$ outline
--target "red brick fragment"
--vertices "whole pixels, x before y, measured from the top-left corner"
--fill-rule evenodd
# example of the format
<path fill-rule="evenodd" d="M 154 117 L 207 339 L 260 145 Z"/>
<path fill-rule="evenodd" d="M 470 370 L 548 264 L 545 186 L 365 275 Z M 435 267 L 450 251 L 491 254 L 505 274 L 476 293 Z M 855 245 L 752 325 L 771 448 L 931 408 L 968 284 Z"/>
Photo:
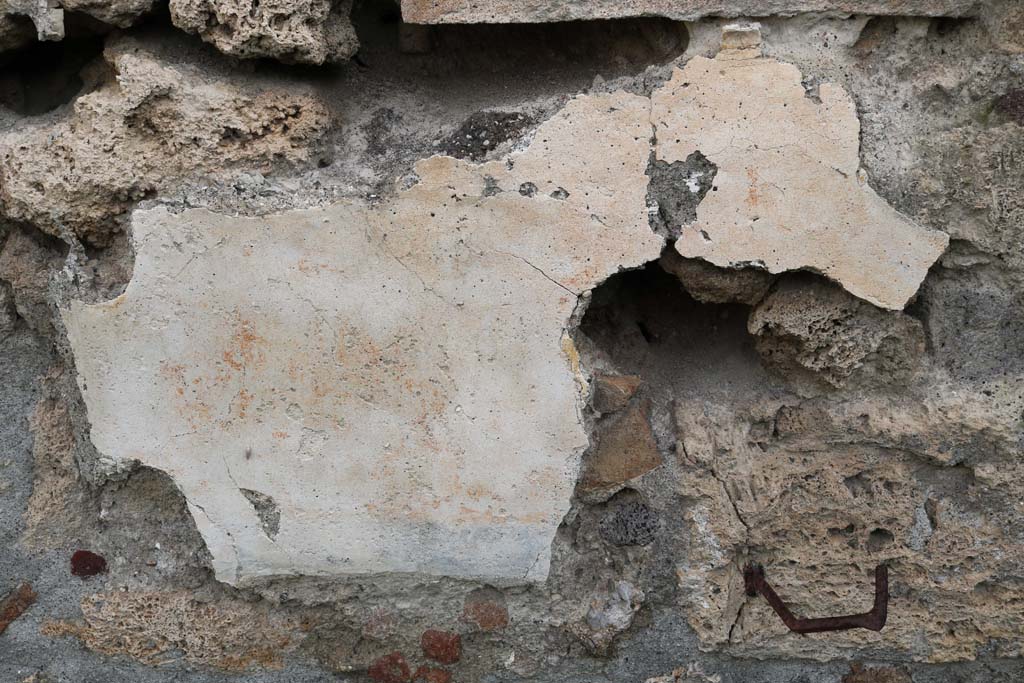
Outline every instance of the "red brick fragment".
<path fill-rule="evenodd" d="M 421 646 L 424 653 L 429 658 L 444 664 L 452 664 L 459 661 L 461 654 L 461 638 L 460 634 L 430 629 L 423 633 L 421 639 Z"/>
<path fill-rule="evenodd" d="M 371 679 L 378 683 L 408 683 L 411 679 L 411 671 L 409 666 L 401 653 L 397 651 L 381 657 L 369 667 L 368 674 Z"/>
<path fill-rule="evenodd" d="M 486 632 L 502 630 L 509 625 L 509 617 L 504 597 L 498 590 L 491 588 L 483 588 L 472 591 L 466 598 L 464 603 L 463 620 L 474 624 Z"/>
<path fill-rule="evenodd" d="M 435 667 L 429 667 L 424 665 L 418 668 L 413 677 L 413 681 L 423 681 L 426 683 L 451 683 L 452 679 L 452 674 L 447 670 Z"/>
<path fill-rule="evenodd" d="M 4 632 L 10 623 L 16 619 L 24 612 L 35 602 L 37 595 L 33 590 L 29 583 L 22 583 L 0 601 L 0 635 Z"/>
<path fill-rule="evenodd" d="M 72 555 L 71 562 L 71 573 L 76 576 L 83 577 L 90 577 L 107 571 L 107 564 L 105 558 L 102 556 L 87 550 L 78 550 Z"/>

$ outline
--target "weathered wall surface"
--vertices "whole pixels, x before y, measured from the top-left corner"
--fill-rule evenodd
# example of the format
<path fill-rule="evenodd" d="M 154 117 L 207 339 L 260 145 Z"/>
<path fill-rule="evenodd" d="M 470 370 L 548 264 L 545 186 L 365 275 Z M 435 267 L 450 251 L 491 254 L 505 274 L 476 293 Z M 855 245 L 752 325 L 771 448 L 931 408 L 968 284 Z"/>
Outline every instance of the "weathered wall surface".
<path fill-rule="evenodd" d="M 1024 17 L 1016 2 L 394 3 L 171 2 L 167 8 L 141 3 L 6 3 L 0 13 L 0 497 L 0 681 L 268 681 L 1016 681 L 1024 676 L 1024 550 L 1021 464 L 1024 364 L 1022 301 Z M 791 634 L 763 599 L 745 594 L 743 570 L 756 564 L 800 617 L 868 610 L 874 567 L 887 565 L 891 589 L 884 629 Z"/>

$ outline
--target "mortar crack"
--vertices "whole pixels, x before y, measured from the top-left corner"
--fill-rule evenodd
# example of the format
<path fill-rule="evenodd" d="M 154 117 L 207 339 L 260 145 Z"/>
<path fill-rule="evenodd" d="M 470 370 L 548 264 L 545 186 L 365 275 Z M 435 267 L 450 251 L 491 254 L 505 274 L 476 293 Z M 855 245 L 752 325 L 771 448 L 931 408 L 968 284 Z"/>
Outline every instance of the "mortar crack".
<path fill-rule="evenodd" d="M 738 608 L 732 623 L 730 626 L 727 639 L 729 643 L 733 643 L 733 634 L 739 623 L 742 618 L 744 610 L 747 605 L 747 601 L 744 593 L 743 599 Z"/>
<path fill-rule="evenodd" d="M 744 526 L 745 531 L 745 535 L 749 540 L 750 527 L 741 513 L 739 507 L 726 482 L 715 470 L 713 467 L 708 467 L 707 470 L 711 475 L 720 485 L 733 510 L 736 517 L 740 523 Z"/>

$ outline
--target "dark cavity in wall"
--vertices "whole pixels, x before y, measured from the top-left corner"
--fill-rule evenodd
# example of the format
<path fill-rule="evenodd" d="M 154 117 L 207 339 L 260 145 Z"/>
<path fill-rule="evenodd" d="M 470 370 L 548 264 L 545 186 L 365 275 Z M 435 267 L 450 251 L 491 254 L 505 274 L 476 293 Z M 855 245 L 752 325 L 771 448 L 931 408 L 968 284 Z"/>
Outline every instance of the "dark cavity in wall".
<path fill-rule="evenodd" d="M 442 142 L 439 151 L 444 154 L 457 158 L 462 158 L 478 161 L 484 158 L 488 152 L 504 142 L 518 138 L 534 125 L 534 117 L 520 112 L 496 112 L 478 112 L 473 114 Z"/>
<path fill-rule="evenodd" d="M 608 368 L 620 373 L 639 376 L 656 397 L 721 395 L 741 393 L 763 385 L 768 380 L 746 325 L 750 306 L 733 303 L 701 303 L 688 294 L 677 278 L 663 269 L 659 262 L 651 262 L 642 268 L 617 274 L 597 287 L 579 328 L 583 352 L 591 356 L 589 368 Z"/>
<path fill-rule="evenodd" d="M 104 26 L 87 17 L 65 11 L 66 37 L 60 41 L 34 42 L 20 49 L 0 54 L 0 105 L 22 116 L 34 116 L 46 113 L 70 102 L 83 91 L 90 79 L 83 77 L 83 69 L 102 54 Z"/>
<path fill-rule="evenodd" d="M 351 15 L 362 47 L 354 61 L 364 71 L 394 71 L 399 64 L 409 75 L 422 80 L 441 80 L 446 83 L 446 97 L 456 97 L 452 82 L 461 83 L 461 89 L 480 87 L 490 90 L 515 91 L 527 84 L 554 86 L 579 78 L 581 87 L 587 87 L 596 74 L 609 78 L 640 72 L 649 65 L 668 62 L 685 51 L 689 41 L 685 24 L 660 18 L 619 19 L 527 24 L 467 24 L 416 26 L 402 23 L 398 3 L 379 2 L 358 2 Z"/>

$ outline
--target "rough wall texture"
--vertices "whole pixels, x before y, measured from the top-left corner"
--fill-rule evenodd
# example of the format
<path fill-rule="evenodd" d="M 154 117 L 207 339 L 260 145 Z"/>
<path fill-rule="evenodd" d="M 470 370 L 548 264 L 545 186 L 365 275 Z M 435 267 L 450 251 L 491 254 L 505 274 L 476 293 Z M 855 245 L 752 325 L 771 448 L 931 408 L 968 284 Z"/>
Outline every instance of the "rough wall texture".
<path fill-rule="evenodd" d="M 137 2 L 4 3 L 0 12 L 0 681 L 648 681 L 1016 681 L 1024 678 L 1023 344 L 1024 16 L 1016 2 L 416 2 L 171 2 L 168 8 Z M 763 597 L 746 594 L 743 570 L 756 563 L 798 617 L 867 611 L 875 566 L 889 567 L 888 616 L 883 629 L 791 633 Z"/>

